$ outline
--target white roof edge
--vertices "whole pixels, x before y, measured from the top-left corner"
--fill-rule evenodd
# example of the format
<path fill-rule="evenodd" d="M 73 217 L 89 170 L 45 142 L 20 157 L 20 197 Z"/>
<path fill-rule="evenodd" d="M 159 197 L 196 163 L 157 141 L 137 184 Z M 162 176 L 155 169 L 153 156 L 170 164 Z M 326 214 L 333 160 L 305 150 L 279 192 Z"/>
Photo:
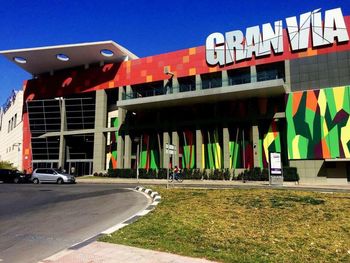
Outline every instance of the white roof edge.
<path fill-rule="evenodd" d="M 112 44 L 116 45 L 119 49 L 120 49 L 127 54 L 128 54 L 128 56 L 132 59 L 138 59 L 139 57 L 134 54 L 122 46 L 112 41 L 111 40 Z"/>
<path fill-rule="evenodd" d="M 16 49 L 0 51 L 0 54 L 8 54 L 18 52 L 25 52 L 43 50 L 47 50 L 61 48 L 66 48 L 84 46 L 88 46 L 106 44 L 112 44 L 123 51 L 124 52 L 132 59 L 136 59 L 139 57 L 134 54 L 122 46 L 111 40 L 106 40 L 108 41 L 88 42 L 73 44 L 67 44 L 63 45 L 47 46 L 30 48 Z"/>
<path fill-rule="evenodd" d="M 350 161 L 350 158 L 332 158 L 334 159 L 328 158 L 330 159 L 324 159 L 326 163 L 327 162 L 335 162 L 346 161 Z"/>

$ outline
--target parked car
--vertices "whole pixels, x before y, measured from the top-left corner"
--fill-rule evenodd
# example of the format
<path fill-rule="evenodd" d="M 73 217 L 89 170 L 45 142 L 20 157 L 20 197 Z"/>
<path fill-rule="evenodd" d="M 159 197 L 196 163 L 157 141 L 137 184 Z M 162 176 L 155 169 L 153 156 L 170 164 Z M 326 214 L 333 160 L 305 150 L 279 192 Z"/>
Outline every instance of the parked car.
<path fill-rule="evenodd" d="M 17 170 L 7 169 L 0 169 L 0 181 L 7 183 L 26 183 L 30 181 L 30 175 L 25 174 Z"/>
<path fill-rule="evenodd" d="M 65 183 L 75 183 L 75 177 L 66 173 L 61 170 L 52 168 L 38 168 L 33 171 L 31 178 L 31 181 L 36 184 L 43 182 L 62 184 Z"/>

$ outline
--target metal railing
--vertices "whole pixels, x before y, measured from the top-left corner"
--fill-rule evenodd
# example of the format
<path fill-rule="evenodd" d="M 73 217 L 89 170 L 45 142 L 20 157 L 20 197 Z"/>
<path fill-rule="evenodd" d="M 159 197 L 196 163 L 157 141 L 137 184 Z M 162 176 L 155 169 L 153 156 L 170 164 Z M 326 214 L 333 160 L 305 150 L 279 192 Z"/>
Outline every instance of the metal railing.
<path fill-rule="evenodd" d="M 193 91 L 197 89 L 195 85 L 188 85 L 180 84 L 182 85 L 171 87 L 168 86 L 164 87 L 154 88 L 150 88 L 138 91 L 133 91 L 126 93 L 123 94 L 123 100 L 124 100 L 149 97 L 161 95 L 172 94 L 183 92 Z"/>
<path fill-rule="evenodd" d="M 230 76 L 228 77 L 228 81 L 229 85 L 239 85 L 249 83 L 251 82 L 251 78 L 250 74 L 243 74 L 239 76 Z"/>
<path fill-rule="evenodd" d="M 185 92 L 195 91 L 215 88 L 219 88 L 228 86 L 232 86 L 250 83 L 265 81 L 277 79 L 283 79 L 284 77 L 280 75 L 277 70 L 266 70 L 258 73 L 257 75 L 243 74 L 239 76 L 229 76 L 227 82 L 221 79 L 206 79 L 196 83 L 190 84 L 181 84 L 176 86 L 170 87 L 170 86 L 142 89 L 135 91 L 127 92 L 123 94 L 122 100 L 126 100 L 133 99 L 151 97 L 160 95 L 175 94 Z"/>
<path fill-rule="evenodd" d="M 255 82 L 259 82 L 264 81 L 278 79 L 283 79 L 284 77 L 285 76 L 280 76 L 280 74 L 278 70 L 272 69 L 274 70 L 267 70 L 259 72 L 258 73 L 255 77 Z"/>

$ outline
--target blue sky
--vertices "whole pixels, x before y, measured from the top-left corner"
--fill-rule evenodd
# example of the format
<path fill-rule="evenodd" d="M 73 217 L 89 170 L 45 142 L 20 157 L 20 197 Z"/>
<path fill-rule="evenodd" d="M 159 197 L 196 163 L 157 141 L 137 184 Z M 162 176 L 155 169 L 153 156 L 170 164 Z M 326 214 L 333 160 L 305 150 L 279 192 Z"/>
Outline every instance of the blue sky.
<path fill-rule="evenodd" d="M 224 32 L 239 29 L 243 30 L 247 27 L 261 24 L 296 15 L 320 8 L 324 10 L 341 7 L 344 15 L 350 15 L 350 1 L 346 0 L 292 1 L 273 1 L 269 0 L 259 1 L 213 1 L 204 0 L 198 1 L 179 0 L 175 1 L 153 1 L 149 0 L 133 1 L 101 1 L 91 0 L 87 1 L 61 0 L 10 0 L 1 2 L 0 15 L 0 50 L 24 48 L 109 40 L 113 40 L 122 45 L 140 57 L 159 54 L 180 49 L 203 45 L 207 36 L 214 32 Z M 0 106 L 5 102 L 12 89 L 21 89 L 23 81 L 32 77 L 11 62 L 0 56 Z"/>

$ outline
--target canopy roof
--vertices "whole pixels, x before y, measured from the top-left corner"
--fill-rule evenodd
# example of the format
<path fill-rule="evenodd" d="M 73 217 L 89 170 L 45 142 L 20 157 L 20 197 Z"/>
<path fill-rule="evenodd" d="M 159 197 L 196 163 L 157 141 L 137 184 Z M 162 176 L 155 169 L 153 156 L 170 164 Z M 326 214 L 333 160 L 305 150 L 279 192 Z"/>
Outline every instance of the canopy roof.
<path fill-rule="evenodd" d="M 115 63 L 138 58 L 138 57 L 123 47 L 112 41 L 105 41 L 101 42 L 95 42 L 75 44 L 43 47 L 32 48 L 0 51 L 0 54 L 16 64 L 23 69 L 33 75 L 36 75 L 48 72 L 84 65 L 102 62 L 109 63 Z"/>

